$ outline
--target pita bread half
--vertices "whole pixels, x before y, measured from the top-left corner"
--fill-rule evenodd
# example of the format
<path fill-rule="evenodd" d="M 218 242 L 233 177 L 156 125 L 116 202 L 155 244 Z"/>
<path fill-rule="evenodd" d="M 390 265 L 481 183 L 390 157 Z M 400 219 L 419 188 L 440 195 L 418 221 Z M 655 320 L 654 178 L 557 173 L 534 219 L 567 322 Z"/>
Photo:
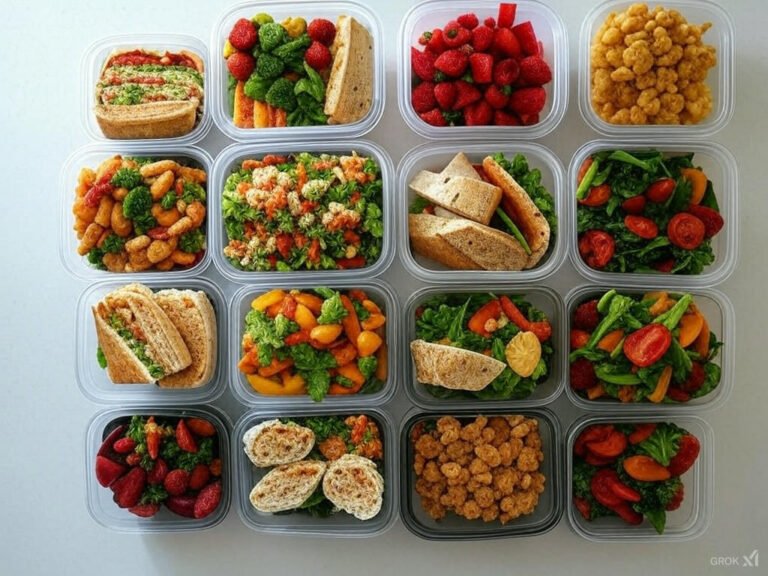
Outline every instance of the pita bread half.
<path fill-rule="evenodd" d="M 416 377 L 418 382 L 456 390 L 479 391 L 488 386 L 505 369 L 506 364 L 488 356 L 475 352 L 456 347 L 432 343 L 421 340 L 415 340 L 410 343 L 410 348 L 416 367 Z"/>

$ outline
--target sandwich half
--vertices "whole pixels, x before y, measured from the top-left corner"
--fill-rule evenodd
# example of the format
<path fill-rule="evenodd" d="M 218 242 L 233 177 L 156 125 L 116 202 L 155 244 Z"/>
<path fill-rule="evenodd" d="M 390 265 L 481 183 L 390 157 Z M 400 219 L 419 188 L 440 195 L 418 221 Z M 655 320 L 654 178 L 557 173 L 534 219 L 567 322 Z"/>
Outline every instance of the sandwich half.
<path fill-rule="evenodd" d="M 352 454 L 345 454 L 340 458 L 330 463 L 323 479 L 323 493 L 336 507 L 352 515 L 361 520 L 368 520 L 376 516 L 381 509 L 383 501 L 384 481 L 374 462 L 367 458 Z"/>
<path fill-rule="evenodd" d="M 416 378 L 418 382 L 456 390 L 478 391 L 483 389 L 491 383 L 505 368 L 506 364 L 491 357 L 475 352 L 452 346 L 427 342 L 423 340 L 415 340 L 410 343 L 411 352 L 416 368 Z"/>
<path fill-rule="evenodd" d="M 249 497 L 252 506 L 258 511 L 272 513 L 295 509 L 305 502 L 314 492 L 319 485 L 326 470 L 326 463 L 318 460 L 303 460 L 278 466 L 269 471 L 251 491 Z"/>

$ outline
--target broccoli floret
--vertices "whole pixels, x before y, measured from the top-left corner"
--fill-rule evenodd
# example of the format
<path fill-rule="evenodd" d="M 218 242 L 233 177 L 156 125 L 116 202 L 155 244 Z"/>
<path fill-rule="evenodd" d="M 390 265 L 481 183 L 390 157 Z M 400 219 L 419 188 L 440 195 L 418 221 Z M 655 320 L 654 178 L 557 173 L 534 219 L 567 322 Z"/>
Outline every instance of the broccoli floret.
<path fill-rule="evenodd" d="M 123 202 L 123 213 L 126 218 L 133 219 L 144 216 L 150 212 L 153 202 L 152 197 L 148 188 L 144 186 L 137 186 L 130 190 Z"/>
<path fill-rule="evenodd" d="M 199 184 L 191 182 L 185 182 L 183 185 L 182 200 L 188 204 L 198 201 L 205 203 L 206 197 L 206 192 Z"/>
<path fill-rule="evenodd" d="M 281 24 L 269 22 L 261 25 L 258 30 L 259 44 L 264 52 L 270 52 L 280 45 L 286 42 L 287 38 L 287 33 Z"/>
<path fill-rule="evenodd" d="M 257 60 L 255 70 L 257 76 L 265 80 L 277 77 L 284 72 L 284 64 L 282 60 L 269 54 L 261 54 Z"/>
<path fill-rule="evenodd" d="M 205 236 L 199 228 L 183 234 L 182 234 L 179 240 L 179 249 L 184 252 L 189 253 L 196 253 L 203 249 L 205 242 Z"/>
<path fill-rule="evenodd" d="M 124 248 L 125 240 L 116 234 L 112 233 L 106 237 L 102 245 L 102 250 L 107 253 L 118 253 L 122 252 Z"/>
<path fill-rule="evenodd" d="M 175 191 L 171 190 L 165 194 L 162 198 L 160 202 L 161 206 L 164 210 L 169 210 L 174 207 L 177 201 L 177 197 Z"/>
<path fill-rule="evenodd" d="M 114 175 L 111 180 L 112 185 L 119 188 L 121 187 L 130 190 L 142 184 L 142 178 L 140 172 L 137 170 L 129 168 L 120 168 Z"/>
<path fill-rule="evenodd" d="M 244 93 L 250 98 L 254 100 L 264 102 L 267 92 L 273 83 L 273 79 L 261 78 L 256 74 L 252 74 L 243 87 Z"/>
<path fill-rule="evenodd" d="M 269 105 L 286 110 L 288 112 L 295 110 L 297 105 L 297 100 L 294 91 L 294 83 L 285 78 L 278 78 L 266 94 L 266 101 Z"/>
<path fill-rule="evenodd" d="M 105 271 L 106 267 L 103 263 L 104 252 L 101 248 L 94 247 L 88 252 L 86 257 L 90 265 L 96 268 Z"/>

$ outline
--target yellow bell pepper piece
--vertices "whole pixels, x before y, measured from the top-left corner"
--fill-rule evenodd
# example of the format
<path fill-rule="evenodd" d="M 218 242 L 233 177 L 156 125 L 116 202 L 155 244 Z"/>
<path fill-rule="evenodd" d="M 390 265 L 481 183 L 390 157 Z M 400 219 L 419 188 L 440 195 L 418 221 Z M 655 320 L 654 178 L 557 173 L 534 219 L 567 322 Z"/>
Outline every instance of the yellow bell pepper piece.
<path fill-rule="evenodd" d="M 648 396 L 648 400 L 655 403 L 660 403 L 665 397 L 671 381 L 673 370 L 672 366 L 666 365 L 660 376 L 654 391 Z"/>
<path fill-rule="evenodd" d="M 285 291 L 279 289 L 275 289 L 260 295 L 252 301 L 251 306 L 254 310 L 263 311 L 271 306 L 282 302 L 286 295 Z"/>
<path fill-rule="evenodd" d="M 285 388 L 282 384 L 271 379 L 263 377 L 257 374 L 249 374 L 245 376 L 252 388 L 258 393 L 266 395 L 286 395 Z"/>
<path fill-rule="evenodd" d="M 229 40 L 226 40 L 223 50 L 223 55 L 225 59 L 227 58 L 236 52 L 236 50 L 232 45 Z"/>

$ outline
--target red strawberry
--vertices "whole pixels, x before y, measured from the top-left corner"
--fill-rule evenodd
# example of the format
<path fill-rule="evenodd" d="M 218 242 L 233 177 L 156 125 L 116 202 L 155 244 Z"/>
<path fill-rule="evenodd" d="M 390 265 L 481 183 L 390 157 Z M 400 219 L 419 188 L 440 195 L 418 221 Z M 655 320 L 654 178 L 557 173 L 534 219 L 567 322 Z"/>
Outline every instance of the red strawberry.
<path fill-rule="evenodd" d="M 124 424 L 114 429 L 103 441 L 97 453 L 98 456 L 114 457 L 119 460 L 121 458 L 116 454 L 114 452 L 113 447 L 116 441 L 120 439 L 127 428 Z"/>
<path fill-rule="evenodd" d="M 147 473 L 147 482 L 151 485 L 158 485 L 163 484 L 169 470 L 168 466 L 164 460 L 159 457 L 155 462 L 153 468 Z"/>
<path fill-rule="evenodd" d="M 490 54 L 474 53 L 468 57 L 474 82 L 482 84 L 490 83 L 492 80 L 493 62 L 493 58 Z"/>
<path fill-rule="evenodd" d="M 528 116 L 537 114 L 543 109 L 546 99 L 546 93 L 544 89 L 540 87 L 532 87 L 528 88 L 523 88 L 515 91 L 511 94 L 509 107 L 520 116 L 524 124 L 526 122 L 524 116 Z"/>
<path fill-rule="evenodd" d="M 411 62 L 413 73 L 422 80 L 427 81 L 433 81 L 435 74 L 435 69 L 434 65 L 436 58 L 436 56 L 430 52 L 418 50 L 412 46 L 411 51 Z"/>
<path fill-rule="evenodd" d="M 196 435 L 202 437 L 213 437 L 216 433 L 216 427 L 210 422 L 201 418 L 187 418 L 186 421 L 187 427 Z"/>
<path fill-rule="evenodd" d="M 466 126 L 473 126 L 486 125 L 490 124 L 493 117 L 493 108 L 484 100 L 480 100 L 464 108 L 464 118 Z"/>
<path fill-rule="evenodd" d="M 443 31 L 439 28 L 435 28 L 432 32 L 429 40 L 427 44 L 426 49 L 435 54 L 439 54 L 443 52 L 447 49 L 443 37 Z"/>
<path fill-rule="evenodd" d="M 149 503 L 135 506 L 129 508 L 129 512 L 135 515 L 140 517 L 147 518 L 154 516 L 160 509 L 160 504 Z"/>
<path fill-rule="evenodd" d="M 422 113 L 427 112 L 434 108 L 437 104 L 434 94 L 434 90 L 435 84 L 431 82 L 422 82 L 413 89 L 411 96 L 411 102 L 414 109 L 417 113 Z"/>
<path fill-rule="evenodd" d="M 436 100 L 440 108 L 444 110 L 449 110 L 453 107 L 457 94 L 456 86 L 451 82 L 440 82 L 435 85 L 434 94 Z"/>
<path fill-rule="evenodd" d="M 418 43 L 423 46 L 425 46 L 428 42 L 431 36 L 431 32 L 424 32 L 418 39 Z"/>
<path fill-rule="evenodd" d="M 509 28 L 513 25 L 516 13 L 516 4 L 512 3 L 499 3 L 498 20 L 498 25 L 500 28 L 503 27 Z"/>
<path fill-rule="evenodd" d="M 247 81 L 253 71 L 255 63 L 251 54 L 242 52 L 236 52 L 227 58 L 227 67 L 230 73 L 239 81 Z"/>
<path fill-rule="evenodd" d="M 177 424 L 176 429 L 176 440 L 179 447 L 182 450 L 187 452 L 196 453 L 198 449 L 196 441 L 189 430 L 184 420 L 180 419 Z"/>
<path fill-rule="evenodd" d="M 512 31 L 517 39 L 523 51 L 527 55 L 534 55 L 538 53 L 538 40 L 536 36 L 532 25 L 530 21 L 527 21 L 512 27 Z"/>
<path fill-rule="evenodd" d="M 516 116 L 510 113 L 500 110 L 495 110 L 494 113 L 493 124 L 501 126 L 516 126 L 520 124 L 520 122 Z"/>
<path fill-rule="evenodd" d="M 441 72 L 450 77 L 461 77 L 468 65 L 468 56 L 460 50 L 451 49 L 444 52 L 438 56 L 434 63 L 434 67 Z"/>
<path fill-rule="evenodd" d="M 518 40 L 509 28 L 497 28 L 495 31 L 493 45 L 494 49 L 506 56 L 519 57 L 522 52 Z"/>
<path fill-rule="evenodd" d="M 539 114 L 521 114 L 520 117 L 521 123 L 526 126 L 531 125 L 537 124 L 540 119 Z"/>
<path fill-rule="evenodd" d="M 126 466 L 117 462 L 115 462 L 104 456 L 98 455 L 96 456 L 95 471 L 97 480 L 101 486 L 108 487 L 120 477 L 126 471 Z"/>
<path fill-rule="evenodd" d="M 194 509 L 194 517 L 200 519 L 205 517 L 214 512 L 220 503 L 222 491 L 222 485 L 221 481 L 217 481 L 208 485 L 200 491 L 195 502 Z"/>
<path fill-rule="evenodd" d="M 519 66 L 516 60 L 510 58 L 496 62 L 493 73 L 493 80 L 495 84 L 501 87 L 508 86 L 514 83 L 517 79 L 519 75 Z"/>
<path fill-rule="evenodd" d="M 457 97 L 452 110 L 460 110 L 469 105 L 475 102 L 481 98 L 481 93 L 474 85 L 462 80 L 458 80 L 454 83 L 457 93 Z"/>
<path fill-rule="evenodd" d="M 488 17 L 484 19 L 484 25 L 492 29 L 496 27 L 496 22 L 495 18 L 491 17 Z"/>
<path fill-rule="evenodd" d="M 684 485 L 681 483 L 675 493 L 667 504 L 665 510 L 669 511 L 673 511 L 679 509 L 683 501 L 684 497 Z"/>
<path fill-rule="evenodd" d="M 520 74 L 521 79 L 528 85 L 539 86 L 546 84 L 552 80 L 552 73 L 548 64 L 539 55 L 525 57 L 519 62 Z"/>
<path fill-rule="evenodd" d="M 193 518 L 195 517 L 194 512 L 196 497 L 194 496 L 171 496 L 164 502 L 168 509 L 177 514 L 184 517 Z"/>
<path fill-rule="evenodd" d="M 492 84 L 486 88 L 484 95 L 485 100 L 489 103 L 491 107 L 497 110 L 505 108 L 509 100 L 509 95 L 505 91 L 509 92 L 509 88 L 500 88 L 497 86 Z"/>
<path fill-rule="evenodd" d="M 447 48 L 457 48 L 465 44 L 471 40 L 471 31 L 461 26 L 456 20 L 451 20 L 443 29 L 443 40 Z"/>
<path fill-rule="evenodd" d="M 197 464 L 190 474 L 188 487 L 192 490 L 199 490 L 207 484 L 210 478 L 210 472 L 208 467 L 204 464 Z"/>
<path fill-rule="evenodd" d="M 476 28 L 472 31 L 472 46 L 475 52 L 485 52 L 491 47 L 494 37 L 493 29 L 484 25 Z"/>
<path fill-rule="evenodd" d="M 136 446 L 136 442 L 132 438 L 124 437 L 116 441 L 113 446 L 114 451 L 120 454 L 126 454 L 132 452 Z"/>
<path fill-rule="evenodd" d="M 448 124 L 445 118 L 440 109 L 436 108 L 428 112 L 419 114 L 419 117 L 424 121 L 431 125 L 436 126 L 447 126 Z"/>
<path fill-rule="evenodd" d="M 257 42 L 257 32 L 253 23 L 249 20 L 245 18 L 240 18 L 234 25 L 228 37 L 231 45 L 238 50 L 245 51 L 250 51 Z"/>
<path fill-rule="evenodd" d="M 317 41 L 313 41 L 305 53 L 304 57 L 307 64 L 315 70 L 320 71 L 329 67 L 332 59 L 331 54 L 327 46 Z"/>
<path fill-rule="evenodd" d="M 458 23 L 463 27 L 467 29 L 472 30 L 478 26 L 479 22 L 478 17 L 473 13 L 469 13 L 461 15 L 457 18 Z"/>
<path fill-rule="evenodd" d="M 328 20 L 321 18 L 316 18 L 311 21 L 307 27 L 307 33 L 313 41 L 319 42 L 326 46 L 330 46 L 334 39 L 336 34 L 336 29 L 334 23 Z"/>
<path fill-rule="evenodd" d="M 113 499 L 120 508 L 129 508 L 137 505 L 146 484 L 146 473 L 144 469 L 140 467 L 133 467 L 124 475 L 112 483 L 110 487 L 113 492 Z"/>
<path fill-rule="evenodd" d="M 165 478 L 163 484 L 166 491 L 171 495 L 177 496 L 183 494 L 187 489 L 189 485 L 190 475 L 188 472 L 182 469 L 176 469 L 169 472 Z"/>

